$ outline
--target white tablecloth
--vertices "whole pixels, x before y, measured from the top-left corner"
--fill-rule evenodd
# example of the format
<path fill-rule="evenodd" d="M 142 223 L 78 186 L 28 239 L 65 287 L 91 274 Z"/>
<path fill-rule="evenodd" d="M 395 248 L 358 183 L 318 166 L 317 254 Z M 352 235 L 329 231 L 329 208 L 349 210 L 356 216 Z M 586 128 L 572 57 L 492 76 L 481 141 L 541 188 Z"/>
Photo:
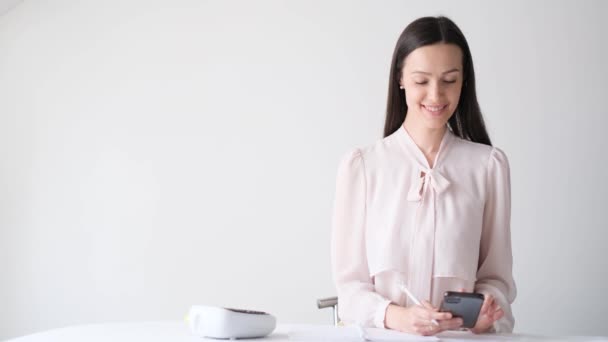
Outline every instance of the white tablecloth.
<path fill-rule="evenodd" d="M 178 342 L 191 342 L 208 340 L 192 335 L 186 323 L 177 321 L 161 321 L 159 322 L 115 323 L 82 325 L 56 329 L 25 336 L 10 340 L 10 342 L 53 342 L 57 341 L 68 342 L 109 342 L 124 342 L 128 341 L 147 342 L 167 341 Z M 272 334 L 262 339 L 254 339 L 250 341 L 257 342 L 274 341 L 278 342 L 285 341 L 357 341 L 361 339 L 349 337 L 341 338 L 337 335 L 330 332 L 332 327 L 321 325 L 285 324 L 278 326 Z M 439 340 L 455 342 L 462 341 L 585 341 L 608 341 L 608 337 L 553 337 L 515 334 L 509 335 L 475 335 L 463 332 L 451 332 L 437 336 Z M 208 339 L 216 342 L 221 340 Z"/>

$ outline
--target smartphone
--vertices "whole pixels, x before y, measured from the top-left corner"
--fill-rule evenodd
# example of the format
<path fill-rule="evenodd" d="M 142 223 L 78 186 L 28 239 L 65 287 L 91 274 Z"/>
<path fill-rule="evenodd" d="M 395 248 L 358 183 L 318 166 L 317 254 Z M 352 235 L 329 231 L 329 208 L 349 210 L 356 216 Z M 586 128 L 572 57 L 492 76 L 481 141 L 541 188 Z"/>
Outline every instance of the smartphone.
<path fill-rule="evenodd" d="M 484 295 L 479 293 L 472 293 L 448 291 L 444 293 L 444 297 L 440 307 L 440 311 L 452 313 L 453 317 L 459 317 L 463 319 L 463 323 L 462 327 L 469 328 L 473 328 L 477 321 L 484 299 Z"/>

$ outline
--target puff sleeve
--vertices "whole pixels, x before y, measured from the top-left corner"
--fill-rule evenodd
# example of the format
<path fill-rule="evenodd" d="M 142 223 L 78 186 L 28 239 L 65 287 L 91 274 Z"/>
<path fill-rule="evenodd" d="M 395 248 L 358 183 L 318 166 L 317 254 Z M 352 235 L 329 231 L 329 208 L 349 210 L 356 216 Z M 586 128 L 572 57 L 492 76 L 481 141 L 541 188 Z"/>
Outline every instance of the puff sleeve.
<path fill-rule="evenodd" d="M 364 160 L 361 151 L 357 149 L 349 153 L 342 159 L 338 171 L 332 223 L 331 254 L 333 276 L 338 296 L 340 319 L 345 322 L 384 328 L 384 322 L 386 309 L 390 301 L 376 292 L 369 270 L 366 253 L 366 228 L 366 174 Z"/>
<path fill-rule="evenodd" d="M 501 333 L 513 332 L 514 322 L 511 306 L 516 296 L 516 286 L 512 274 L 512 266 L 513 262 L 510 230 L 511 198 L 510 171 L 508 159 L 502 150 L 495 148 L 491 152 L 487 167 L 487 185 L 480 248 L 479 262 L 475 287 L 476 292 L 493 295 L 497 302 L 504 311 L 505 315 L 499 320 L 494 323 L 494 331 Z"/>

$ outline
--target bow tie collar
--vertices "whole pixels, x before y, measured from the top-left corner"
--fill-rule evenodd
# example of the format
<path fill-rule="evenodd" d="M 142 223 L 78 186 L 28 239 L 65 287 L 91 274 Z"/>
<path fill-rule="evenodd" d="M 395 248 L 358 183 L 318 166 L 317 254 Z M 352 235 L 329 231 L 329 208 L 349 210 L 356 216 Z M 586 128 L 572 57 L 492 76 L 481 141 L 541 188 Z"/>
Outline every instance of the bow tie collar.
<path fill-rule="evenodd" d="M 416 144 L 403 125 L 402 125 L 396 133 L 400 142 L 404 147 L 407 154 L 415 165 L 417 172 L 408 192 L 407 200 L 416 202 L 421 200 L 422 195 L 425 191 L 425 187 L 429 187 L 437 194 L 439 194 L 449 187 L 450 183 L 438 170 L 438 168 L 445 156 L 453 137 L 451 131 L 447 128 L 441 142 L 433 168 L 430 168 L 427 160 L 424 154 Z"/>
<path fill-rule="evenodd" d="M 421 175 L 411 186 L 407 196 L 408 201 L 420 201 L 424 186 L 427 184 L 438 194 L 444 191 L 451 183 L 438 171 L 431 169 L 427 169 L 425 168 L 420 170 Z"/>

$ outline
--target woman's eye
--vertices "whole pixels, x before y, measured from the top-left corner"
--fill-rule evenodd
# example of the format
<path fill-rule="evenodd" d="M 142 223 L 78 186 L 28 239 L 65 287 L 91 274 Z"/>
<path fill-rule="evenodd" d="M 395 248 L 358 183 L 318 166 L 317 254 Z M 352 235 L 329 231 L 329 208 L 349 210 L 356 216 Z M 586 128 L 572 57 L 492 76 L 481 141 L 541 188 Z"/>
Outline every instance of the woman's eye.
<path fill-rule="evenodd" d="M 444 82 L 449 84 L 456 83 L 456 80 L 444 80 Z"/>
<path fill-rule="evenodd" d="M 425 81 L 416 81 L 415 83 L 419 85 L 422 85 L 428 83 Z"/>

